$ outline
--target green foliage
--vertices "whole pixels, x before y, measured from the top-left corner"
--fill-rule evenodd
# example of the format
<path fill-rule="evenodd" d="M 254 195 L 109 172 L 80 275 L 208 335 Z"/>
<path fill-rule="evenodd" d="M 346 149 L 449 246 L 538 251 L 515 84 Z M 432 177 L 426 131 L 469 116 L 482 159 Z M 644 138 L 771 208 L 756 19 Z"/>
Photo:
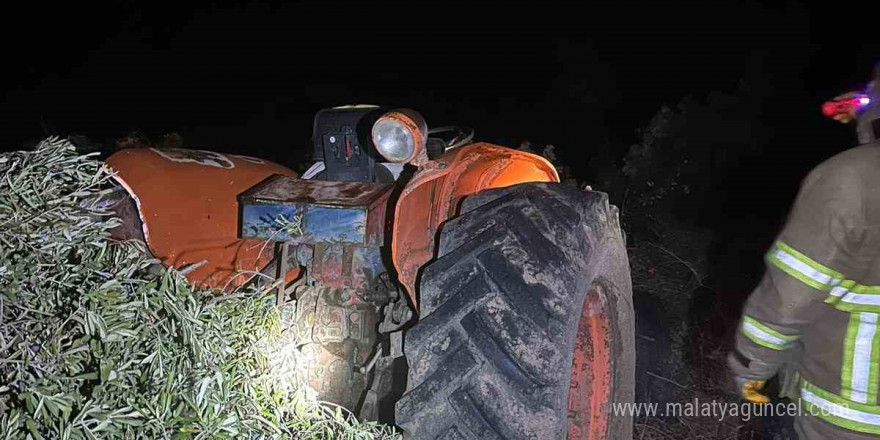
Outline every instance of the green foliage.
<path fill-rule="evenodd" d="M 293 338 L 279 326 L 279 313 L 271 299 L 254 290 L 241 290 L 230 296 L 193 288 L 177 271 L 156 270 L 158 262 L 150 258 L 141 242 L 114 243 L 107 232 L 117 224 L 103 206 L 101 196 L 112 180 L 109 172 L 100 162 L 77 154 L 67 141 L 49 138 L 32 151 L 0 155 L 0 426 L 0 439 L 193 438 L 393 438 L 397 435 L 388 427 L 359 422 L 341 409 L 315 401 L 300 377 L 298 352 L 287 342 Z"/>
<path fill-rule="evenodd" d="M 623 160 L 622 174 L 626 177 L 629 204 L 641 205 L 648 210 L 674 213 L 680 222 L 693 222 L 696 213 L 721 212 L 728 199 L 715 197 L 715 193 L 740 190 L 747 175 L 756 171 L 755 167 L 767 160 L 765 152 L 770 140 L 761 117 L 762 96 L 742 83 L 739 88 L 732 93 L 712 92 L 704 99 L 684 98 L 674 107 L 664 105 L 652 119 L 638 132 L 640 141 L 630 146 Z"/>

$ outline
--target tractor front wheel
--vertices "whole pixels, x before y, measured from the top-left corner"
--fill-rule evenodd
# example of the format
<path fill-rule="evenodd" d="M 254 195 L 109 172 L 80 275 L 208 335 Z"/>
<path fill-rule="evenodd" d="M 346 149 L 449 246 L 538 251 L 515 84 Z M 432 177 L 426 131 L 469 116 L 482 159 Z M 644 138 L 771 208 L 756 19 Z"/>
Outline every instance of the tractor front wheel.
<path fill-rule="evenodd" d="M 529 183 L 476 194 L 464 200 L 460 216 L 444 224 L 439 239 L 437 257 L 422 270 L 420 285 L 420 321 L 406 333 L 404 349 L 409 368 L 407 390 L 396 406 L 396 421 L 411 439 L 436 439 L 631 439 L 631 417 L 612 413 L 611 404 L 632 402 L 634 374 L 634 332 L 630 276 L 616 209 L 608 204 L 607 195 L 557 184 Z"/>

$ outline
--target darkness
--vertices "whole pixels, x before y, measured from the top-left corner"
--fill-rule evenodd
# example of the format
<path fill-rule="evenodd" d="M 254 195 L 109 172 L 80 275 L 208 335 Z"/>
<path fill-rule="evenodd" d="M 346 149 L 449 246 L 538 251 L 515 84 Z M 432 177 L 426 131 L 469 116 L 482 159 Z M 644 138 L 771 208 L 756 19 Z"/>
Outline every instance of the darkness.
<path fill-rule="evenodd" d="M 767 4 L 716 2 L 693 5 L 623 3 L 568 10 L 558 5 L 444 6 L 417 11 L 412 4 L 308 2 L 271 6 L 245 2 L 204 4 L 190 10 L 180 6 L 128 1 L 113 4 L 52 6 L 51 11 L 38 4 L 4 18 L 4 94 L 0 108 L 2 145 L 9 147 L 40 134 L 39 117 L 44 114 L 61 130 L 109 138 L 135 127 L 148 132 L 178 131 L 201 146 L 266 154 L 280 158 L 299 149 L 308 139 L 312 114 L 321 107 L 349 102 L 368 102 L 406 105 L 421 110 L 432 125 L 459 122 L 477 127 L 480 138 L 509 145 L 524 139 L 557 145 L 567 158 L 588 157 L 592 146 L 605 139 L 630 143 L 635 128 L 644 123 L 663 103 L 674 103 L 689 94 L 699 97 L 712 90 L 734 90 L 740 80 L 767 91 L 764 111 L 778 141 L 766 150 L 804 149 L 808 139 L 820 150 L 839 146 L 849 133 L 820 119 L 816 107 L 827 97 L 863 83 L 872 63 L 869 51 L 846 23 L 821 24 L 830 11 L 781 2 Z"/>
<path fill-rule="evenodd" d="M 784 210 L 801 176 L 819 161 L 852 144 L 852 131 L 822 118 L 817 109 L 823 100 L 866 83 L 877 46 L 865 45 L 855 23 L 830 20 L 842 14 L 831 5 L 818 9 L 794 2 L 708 2 L 697 4 L 621 3 L 584 6 L 576 9 L 556 4 L 455 5 L 450 3 L 424 8 L 413 3 L 323 2 L 266 5 L 255 2 L 193 2 L 191 7 L 129 0 L 113 3 L 44 6 L 29 2 L 16 13 L 4 14 L 2 32 L 4 44 L 3 93 L 0 108 L 0 144 L 5 151 L 42 137 L 41 120 L 47 120 L 60 134 L 79 133 L 107 142 L 135 129 L 153 135 L 177 131 L 194 147 L 249 154 L 291 164 L 305 159 L 313 115 L 319 108 L 348 103 L 372 103 L 416 108 L 435 126 L 456 123 L 476 127 L 478 139 L 515 147 L 523 140 L 556 146 L 559 157 L 581 180 L 592 178 L 585 165 L 604 143 L 619 160 L 637 137 L 636 133 L 664 103 L 673 106 L 687 96 L 702 100 L 712 91 L 731 93 L 745 83 L 757 98 L 747 126 L 762 135 L 754 137 L 749 168 L 738 172 L 768 174 L 769 180 L 743 176 L 718 187 L 735 207 L 737 198 L 766 197 L 771 217 Z"/>

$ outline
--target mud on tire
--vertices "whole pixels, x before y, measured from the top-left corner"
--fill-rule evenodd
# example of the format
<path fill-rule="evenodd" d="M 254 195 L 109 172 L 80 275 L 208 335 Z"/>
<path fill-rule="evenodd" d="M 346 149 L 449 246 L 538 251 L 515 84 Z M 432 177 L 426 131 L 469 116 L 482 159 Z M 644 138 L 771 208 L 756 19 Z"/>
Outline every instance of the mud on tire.
<path fill-rule="evenodd" d="M 606 195 L 557 184 L 530 183 L 483 192 L 464 200 L 460 216 L 442 225 L 436 258 L 423 269 L 420 282 L 420 321 L 405 334 L 405 354 L 409 367 L 407 390 L 396 406 L 396 423 L 413 439 L 472 439 L 529 438 L 552 439 L 566 438 L 572 423 L 577 423 L 581 438 L 631 439 L 631 418 L 611 416 L 605 404 L 633 400 L 633 320 L 630 278 L 616 208 L 608 204 Z M 602 294 L 609 328 L 599 348 L 608 352 L 610 361 L 604 378 L 591 378 L 608 385 L 600 409 L 573 419 L 569 413 L 569 394 L 575 345 L 587 291 Z"/>

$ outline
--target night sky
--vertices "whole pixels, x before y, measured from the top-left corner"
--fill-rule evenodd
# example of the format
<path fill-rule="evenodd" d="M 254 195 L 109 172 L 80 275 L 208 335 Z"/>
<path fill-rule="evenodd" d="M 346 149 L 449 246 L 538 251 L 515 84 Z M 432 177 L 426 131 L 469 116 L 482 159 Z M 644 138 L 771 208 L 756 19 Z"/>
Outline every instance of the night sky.
<path fill-rule="evenodd" d="M 636 138 L 635 129 L 645 124 L 663 103 L 673 105 L 688 95 L 702 100 L 710 91 L 735 92 L 741 82 L 761 94 L 752 124 L 767 133 L 761 140 L 765 164 L 796 155 L 795 175 L 854 142 L 851 130 L 821 118 L 819 104 L 834 95 L 864 85 L 877 55 L 857 24 L 860 12 L 810 8 L 794 2 L 704 2 L 693 4 L 594 2 L 575 7 L 545 2 L 510 2 L 486 4 L 356 2 L 350 3 L 317 2 L 267 6 L 255 2 L 168 4 L 128 1 L 113 3 L 29 3 L 20 11 L 3 15 L 4 75 L 0 112 L 0 144 L 7 150 L 41 137 L 40 120 L 45 115 L 61 133 L 80 133 L 105 141 L 137 128 L 153 136 L 177 130 L 194 147 L 240 152 L 290 163 L 303 157 L 308 148 L 313 113 L 319 108 L 348 103 L 371 103 L 412 107 L 422 112 L 430 125 L 462 124 L 476 127 L 478 138 L 515 147 L 522 140 L 556 145 L 563 161 L 582 174 L 581 164 L 601 142 L 612 143 L 621 155 Z"/>

